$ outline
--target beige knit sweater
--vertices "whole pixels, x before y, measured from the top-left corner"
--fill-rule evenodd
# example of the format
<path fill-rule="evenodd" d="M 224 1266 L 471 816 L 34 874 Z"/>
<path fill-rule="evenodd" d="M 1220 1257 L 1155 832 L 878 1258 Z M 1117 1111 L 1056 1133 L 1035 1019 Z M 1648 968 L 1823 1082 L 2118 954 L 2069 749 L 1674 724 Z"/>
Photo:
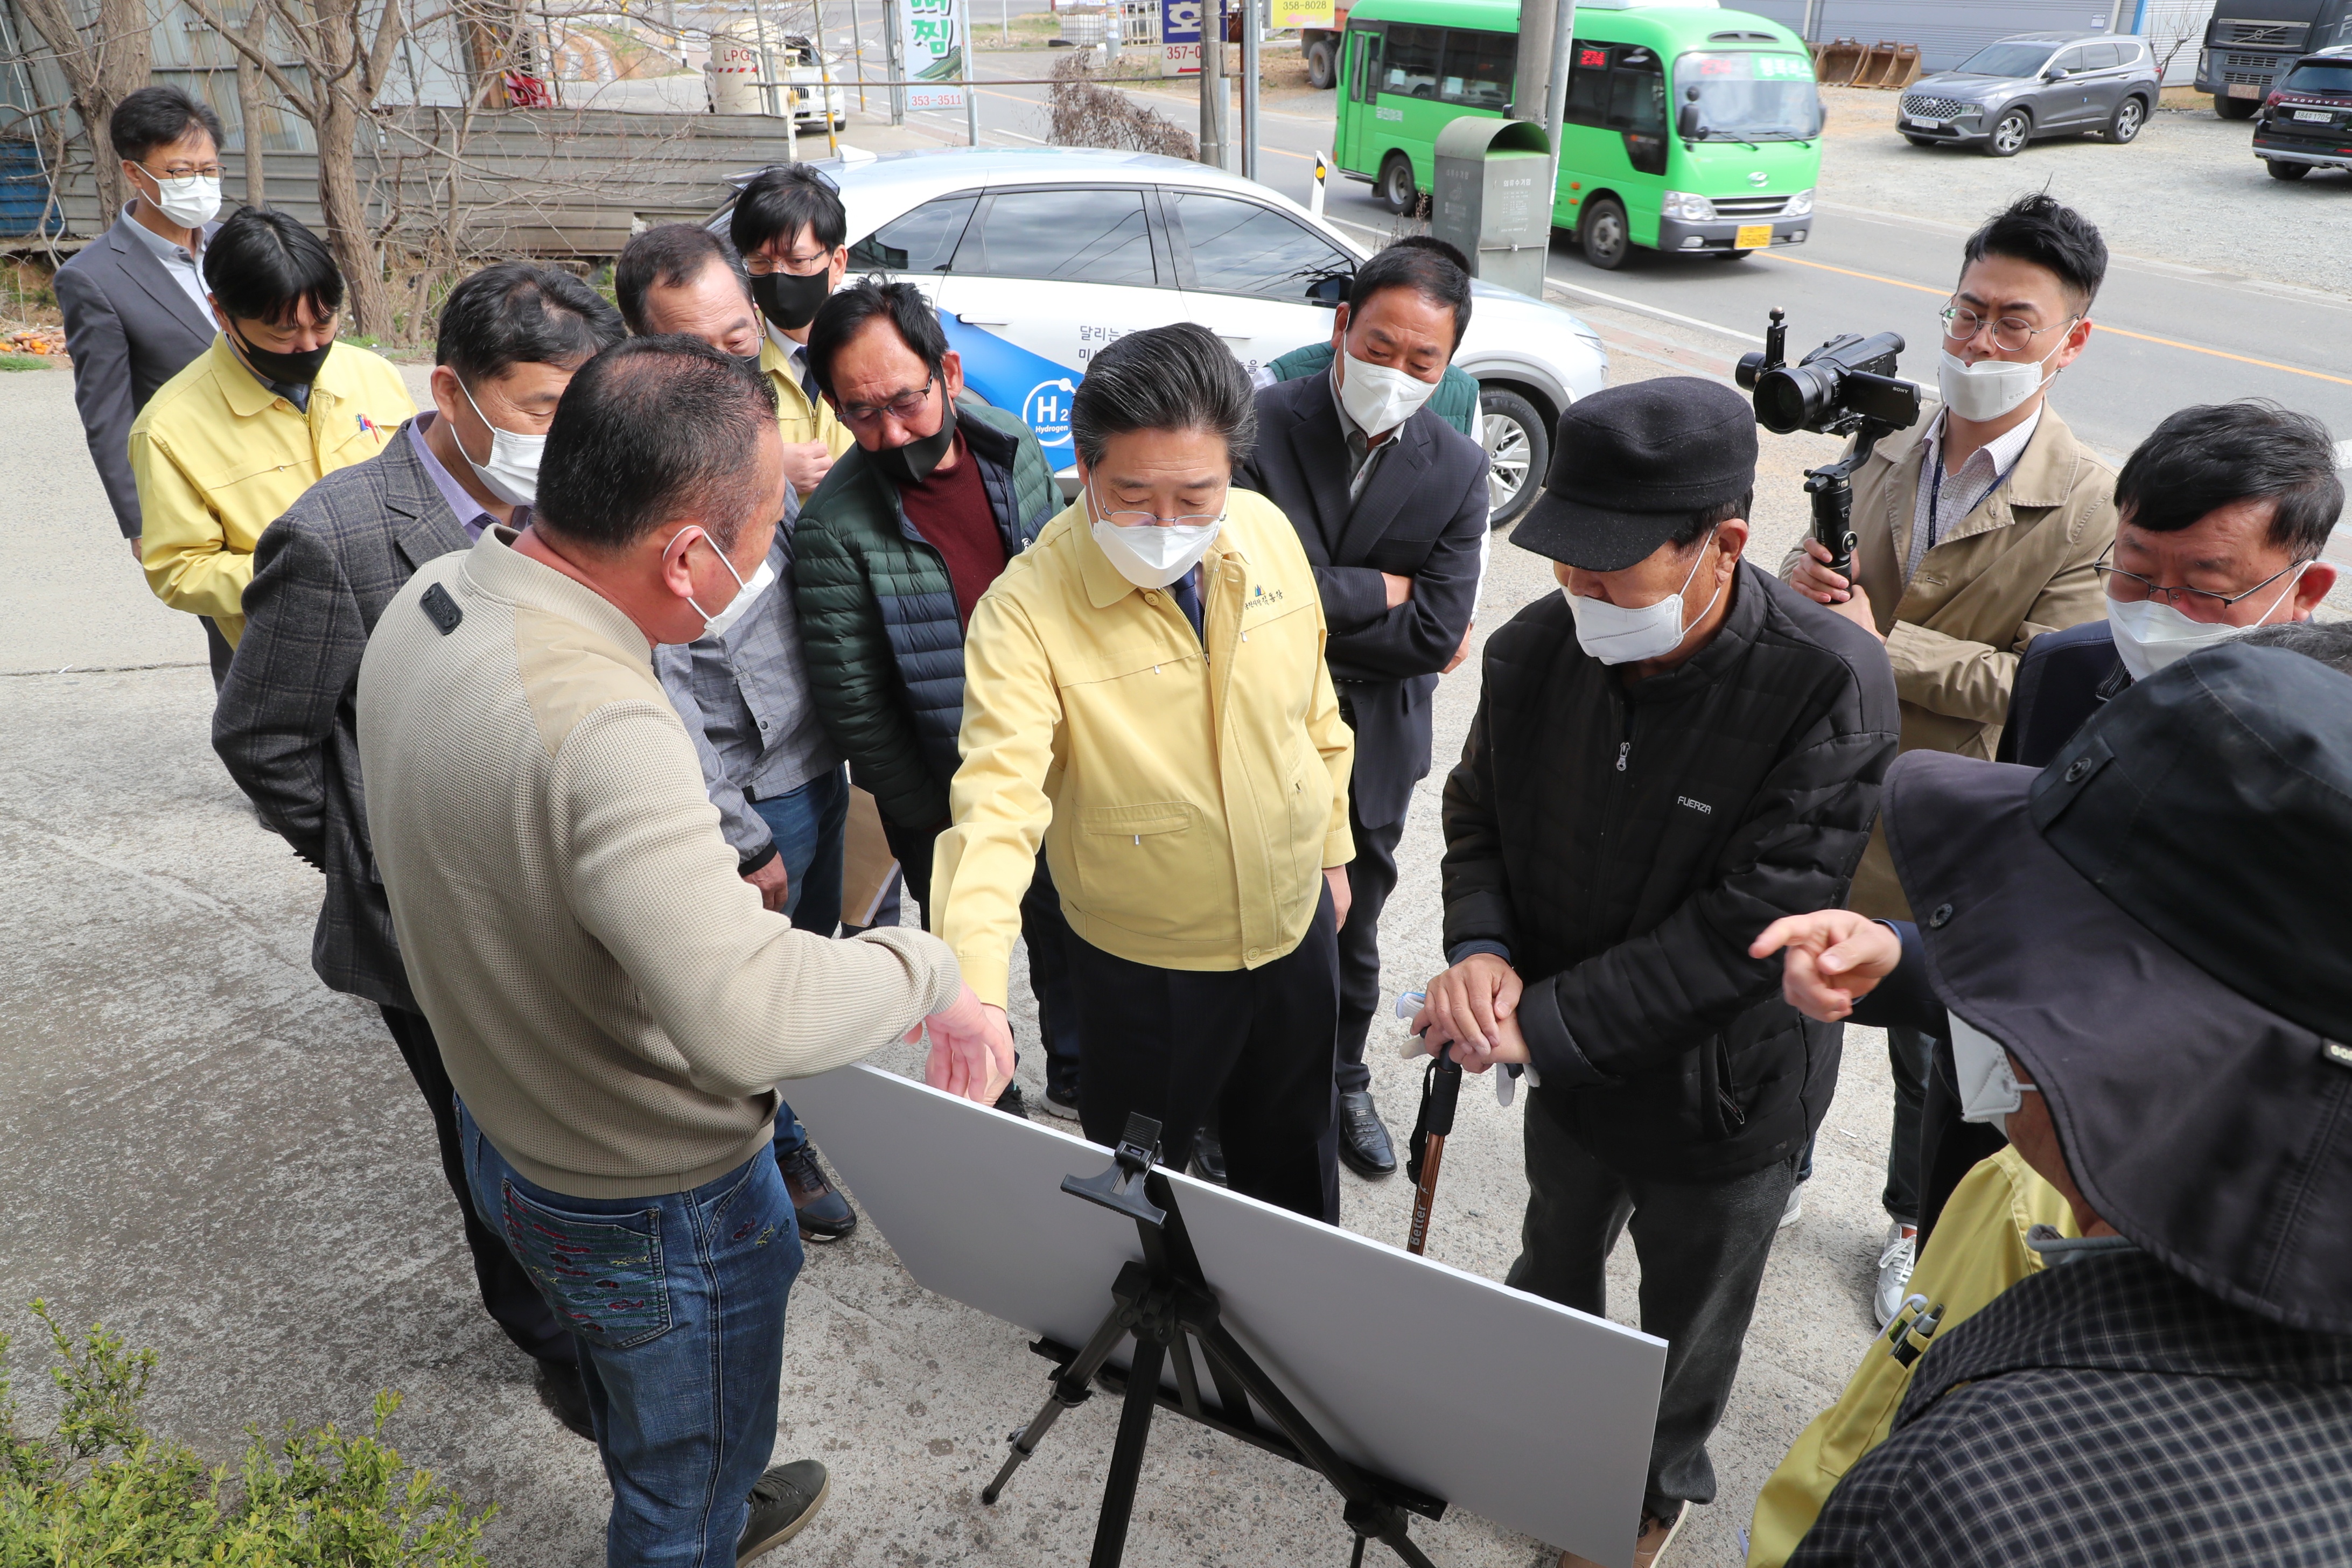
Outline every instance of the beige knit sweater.
<path fill-rule="evenodd" d="M 648 641 L 624 613 L 587 587 L 518 552 L 493 529 L 472 550 L 428 563 L 385 609 L 362 664 L 356 703 L 369 827 L 409 977 L 462 1100 L 499 1152 L 530 1181 L 562 1193 L 607 1199 L 687 1191 L 738 1165 L 769 1142 L 779 1079 L 818 1073 L 864 1057 L 954 1000 L 960 975 L 948 948 L 920 931 L 888 930 L 842 942 L 795 931 L 740 877 L 688 738 L 652 672 Z M 452 605 L 463 617 L 445 632 L 430 612 Z"/>

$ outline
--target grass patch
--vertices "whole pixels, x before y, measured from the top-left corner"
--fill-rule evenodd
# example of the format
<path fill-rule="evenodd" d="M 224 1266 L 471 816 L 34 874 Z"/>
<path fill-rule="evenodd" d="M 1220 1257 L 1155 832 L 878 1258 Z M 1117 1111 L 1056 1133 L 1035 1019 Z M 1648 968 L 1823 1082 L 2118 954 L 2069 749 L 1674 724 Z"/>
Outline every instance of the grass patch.
<path fill-rule="evenodd" d="M 50 361 L 44 356 L 12 353 L 0 353 L 0 373 L 20 372 L 49 369 Z"/>

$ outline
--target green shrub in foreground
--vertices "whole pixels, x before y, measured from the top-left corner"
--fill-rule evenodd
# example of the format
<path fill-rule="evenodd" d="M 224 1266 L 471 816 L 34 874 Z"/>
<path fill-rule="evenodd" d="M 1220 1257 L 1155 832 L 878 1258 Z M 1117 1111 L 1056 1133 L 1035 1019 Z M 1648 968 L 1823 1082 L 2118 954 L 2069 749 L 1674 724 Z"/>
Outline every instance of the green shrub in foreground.
<path fill-rule="evenodd" d="M 241 1469 L 206 1468 L 186 1446 L 147 1433 L 138 1414 L 157 1359 L 153 1350 L 127 1351 L 121 1338 L 93 1325 L 78 1343 L 61 1329 L 43 1301 L 31 1303 L 61 1364 L 50 1370 L 65 1398 L 55 1429 L 44 1436 L 24 1432 L 0 1363 L 0 1568 L 485 1568 L 479 1536 L 494 1508 L 470 1515 L 463 1499 L 423 1470 L 412 1470 L 381 1437 L 400 1400 L 391 1390 L 375 1395 L 372 1431 L 345 1437 L 331 1425 L 298 1435 L 291 1426 L 274 1447 L 252 1427 Z"/>

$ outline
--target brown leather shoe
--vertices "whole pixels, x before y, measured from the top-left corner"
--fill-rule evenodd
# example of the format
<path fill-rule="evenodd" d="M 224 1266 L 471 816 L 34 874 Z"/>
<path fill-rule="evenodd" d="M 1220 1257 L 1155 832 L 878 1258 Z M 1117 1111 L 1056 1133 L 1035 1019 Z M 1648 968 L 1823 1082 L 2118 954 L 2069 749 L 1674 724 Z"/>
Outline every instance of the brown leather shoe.
<path fill-rule="evenodd" d="M 1645 1510 L 1642 1516 L 1633 1561 L 1633 1568 L 1660 1568 L 1668 1546 L 1690 1514 L 1690 1507 L 1685 1503 L 1673 1521 L 1663 1521 Z M 1602 1568 L 1595 1561 L 1570 1552 L 1562 1552 L 1559 1568 Z"/>

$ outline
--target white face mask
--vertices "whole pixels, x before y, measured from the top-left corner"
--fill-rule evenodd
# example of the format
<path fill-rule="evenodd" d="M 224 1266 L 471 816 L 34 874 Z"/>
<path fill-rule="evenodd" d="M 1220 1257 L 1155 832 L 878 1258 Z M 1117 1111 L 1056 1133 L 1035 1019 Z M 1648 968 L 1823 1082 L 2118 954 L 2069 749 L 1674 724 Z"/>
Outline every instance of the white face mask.
<path fill-rule="evenodd" d="M 1948 351 L 1940 353 L 1937 370 L 1938 397 L 1958 417 L 1979 423 L 1993 421 L 2019 407 L 2046 384 L 2041 369 L 2064 346 L 2065 337 L 2062 335 L 2059 344 L 2039 362 L 2025 362 L 1989 359 L 1970 364 Z"/>
<path fill-rule="evenodd" d="M 223 199 L 220 176 L 192 175 L 179 178 L 163 178 L 149 173 L 149 178 L 154 181 L 161 195 L 152 202 L 157 210 L 173 224 L 185 228 L 197 228 L 210 222 L 218 213 Z"/>
<path fill-rule="evenodd" d="M 1948 1014 L 1957 1085 L 1960 1094 L 1962 1121 L 1994 1125 L 2007 1137 L 2006 1116 L 2021 1109 L 2021 1092 L 2038 1090 L 2035 1085 L 2017 1079 L 2001 1044 L 1975 1028 L 1956 1014 Z"/>
<path fill-rule="evenodd" d="M 1201 524 L 1145 524 L 1125 528 L 1107 521 L 1089 483 L 1087 489 L 1092 535 L 1116 570 L 1136 586 L 1146 589 L 1163 589 L 1193 569 L 1218 535 L 1223 517 Z"/>
<path fill-rule="evenodd" d="M 1580 647 L 1596 660 L 1610 666 L 1661 658 L 1678 647 L 1687 632 L 1683 617 L 1683 594 L 1709 552 L 1704 543 L 1682 587 L 1653 605 L 1629 609 L 1601 599 L 1572 595 L 1564 584 L 1559 590 L 1572 610 Z M 1698 618 L 1703 619 L 1721 593 L 1720 584 Z"/>
<path fill-rule="evenodd" d="M 2304 573 L 2300 567 L 2261 617 L 2250 626 L 2196 622 L 2171 605 L 2152 598 L 2133 602 L 2107 601 L 2110 632 L 2119 657 L 2134 681 L 2144 680 L 2173 661 L 2200 649 L 2215 646 L 2266 622 Z"/>
<path fill-rule="evenodd" d="M 1340 401 L 1350 418 L 1368 435 L 1377 437 L 1399 427 L 1413 415 L 1437 389 L 1435 384 L 1420 380 L 1402 369 L 1368 363 L 1345 353 L 1343 377 L 1339 391 Z"/>
<path fill-rule="evenodd" d="M 488 489 L 509 505 L 527 506 L 535 503 L 536 480 L 547 436 L 505 432 L 488 422 L 460 378 L 459 384 L 470 406 L 492 434 L 492 448 L 488 463 L 476 462 L 458 441 L 458 449 Z"/>
<path fill-rule="evenodd" d="M 716 614 L 705 610 L 690 595 L 688 602 L 707 620 L 702 637 L 709 638 L 723 637 L 778 578 L 770 563 L 765 557 L 749 581 L 744 580 L 706 531 L 698 531 L 725 569 L 739 583 L 739 594 Z"/>

